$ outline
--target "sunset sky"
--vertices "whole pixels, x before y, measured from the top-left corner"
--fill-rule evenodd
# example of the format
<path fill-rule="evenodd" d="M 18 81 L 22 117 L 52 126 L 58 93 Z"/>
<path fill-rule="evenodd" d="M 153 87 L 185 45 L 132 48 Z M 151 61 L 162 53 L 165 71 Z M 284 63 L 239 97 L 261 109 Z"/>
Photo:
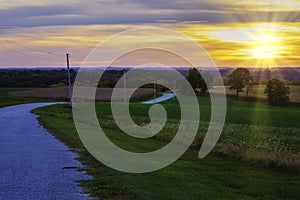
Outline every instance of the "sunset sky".
<path fill-rule="evenodd" d="M 229 66 L 236 67 L 300 67 L 300 0 L 176 0 L 89 0 L 85 1 L 79 0 L 46 0 L 42 1 L 32 0 L 1 0 L 0 9 L 0 67 L 51 66 L 64 66 L 66 52 L 71 54 L 72 64 L 78 66 L 92 49 L 102 41 L 119 32 L 141 27 L 164 27 L 178 31 L 192 38 L 205 48 L 211 57 L 219 67 Z M 175 40 L 165 41 L 166 45 L 178 45 Z M 119 45 L 129 45 L 127 42 Z"/>

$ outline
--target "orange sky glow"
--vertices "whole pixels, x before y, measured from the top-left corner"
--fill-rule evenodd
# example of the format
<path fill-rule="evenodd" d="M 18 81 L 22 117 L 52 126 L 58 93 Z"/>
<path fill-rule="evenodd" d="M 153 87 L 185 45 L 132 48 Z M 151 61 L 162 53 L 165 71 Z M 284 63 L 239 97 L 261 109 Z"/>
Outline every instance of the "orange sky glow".
<path fill-rule="evenodd" d="M 64 66 L 65 53 L 71 53 L 72 65 L 80 65 L 91 50 L 100 43 L 113 35 L 130 29 L 150 26 L 170 28 L 186 35 L 192 38 L 205 48 L 207 52 L 219 67 L 300 67 L 300 14 L 300 0 L 285 0 L 240 1 L 224 0 L 202 1 L 198 7 L 193 8 L 197 3 L 184 4 L 180 1 L 175 1 L 174 8 L 162 7 L 142 1 L 126 1 L 124 14 L 124 18 L 128 17 L 128 21 L 116 20 L 123 17 L 118 14 L 118 2 L 101 4 L 110 8 L 111 12 L 98 17 L 106 21 L 83 21 L 88 17 L 93 16 L 97 19 L 100 10 L 94 10 L 90 7 L 77 8 L 75 4 L 71 10 L 61 10 L 61 14 L 53 6 L 60 1 L 47 1 L 43 2 L 32 0 L 26 1 L 16 0 L 10 1 L 4 0 L 0 7 L 7 19 L 0 21 L 0 56 L 1 62 L 0 67 L 15 66 Z M 170 65 L 178 66 L 182 65 L 175 58 L 160 58 L 155 53 L 155 59 L 167 60 Z M 161 40 L 165 46 L 180 45 L 184 48 L 184 44 L 178 44 L 175 39 L 170 40 L 166 39 Z M 43 13 L 51 13 L 46 15 L 39 13 L 30 15 L 35 8 L 44 8 Z M 152 20 L 152 15 L 159 15 L 160 10 L 164 10 L 168 14 Z M 20 18 L 8 20 L 8 18 L 13 10 L 16 17 L 20 12 Z M 131 59 L 142 59 L 151 61 L 151 55 L 148 57 L 137 57 Z M 134 16 L 146 16 L 142 19 L 133 21 Z M 140 8 L 144 15 L 138 11 L 133 11 L 132 8 Z M 130 46 L 130 43 L 118 44 L 120 48 L 124 45 Z M 82 14 L 82 9 L 88 10 L 86 15 Z M 138 42 L 149 42 L 144 40 L 136 38 Z M 60 19 L 61 15 L 65 20 L 65 25 Z M 108 17 L 114 14 L 115 21 Z M 126 61 L 125 65 L 131 65 L 130 61 Z M 220 18 L 213 17 L 215 12 Z M 229 9 L 225 9 L 223 5 L 228 5 Z M 66 12 L 76 12 L 71 14 Z M 175 16 L 183 16 L 179 18 Z M 225 19 L 221 19 L 223 15 Z M 102 2 L 92 1 L 97 3 Z"/>

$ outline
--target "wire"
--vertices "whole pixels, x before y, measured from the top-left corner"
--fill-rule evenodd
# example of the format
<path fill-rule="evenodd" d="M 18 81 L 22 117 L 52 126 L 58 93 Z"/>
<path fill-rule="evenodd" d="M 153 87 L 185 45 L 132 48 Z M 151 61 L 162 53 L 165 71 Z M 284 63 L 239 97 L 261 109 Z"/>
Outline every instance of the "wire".
<path fill-rule="evenodd" d="M 20 51 L 17 51 L 17 50 L 6 47 L 1 46 L 1 48 L 7 50 L 16 54 L 19 54 L 25 56 L 30 57 L 41 60 L 45 60 L 49 61 L 49 59 L 46 59 L 41 57 L 28 54 L 24 53 Z"/>
<path fill-rule="evenodd" d="M 38 49 L 34 49 L 29 47 L 26 47 L 17 43 L 16 42 L 5 39 L 2 38 L 2 40 L 8 43 L 15 44 L 13 45 L 18 46 L 24 49 L 26 49 L 32 52 L 37 53 L 41 53 L 49 55 L 53 55 L 53 52 L 50 51 L 46 52 L 43 50 L 42 51 Z M 1 46 L 2 49 L 5 49 L 16 54 L 18 54 L 29 57 L 41 60 L 45 60 L 49 61 L 49 59 L 47 59 L 44 57 L 37 56 L 30 54 L 25 53 L 6 46 Z"/>
<path fill-rule="evenodd" d="M 34 48 L 24 46 L 13 41 L 5 39 L 2 39 L 7 42 L 23 48 L 33 52 L 42 53 L 49 54 L 47 55 L 52 55 L 53 53 L 49 51 L 47 52 L 43 50 L 37 49 L 32 49 Z"/>

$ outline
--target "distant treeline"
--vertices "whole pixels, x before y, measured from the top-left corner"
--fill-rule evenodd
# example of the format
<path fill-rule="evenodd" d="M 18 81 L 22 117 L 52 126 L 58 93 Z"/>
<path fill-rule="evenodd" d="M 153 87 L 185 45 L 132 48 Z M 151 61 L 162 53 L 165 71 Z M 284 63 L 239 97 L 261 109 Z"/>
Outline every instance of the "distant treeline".
<path fill-rule="evenodd" d="M 62 69 L 58 70 L 0 70 L 0 87 L 53 87 L 66 86 L 68 83 L 68 77 L 67 70 Z M 99 87 L 111 87 L 109 88 L 115 87 L 116 84 L 123 75 L 123 70 L 106 70 L 102 75 L 100 80 L 98 84 Z M 82 72 L 87 78 L 86 83 L 82 83 L 83 85 L 85 84 L 89 85 L 89 81 L 88 77 L 96 72 L 86 70 L 88 71 Z M 71 69 L 71 81 L 73 85 L 76 77 L 77 71 Z M 142 86 L 146 88 L 149 87 L 153 87 L 152 84 Z M 149 73 L 149 71 L 145 70 L 141 73 Z M 127 82 L 128 86 L 130 86 L 130 81 Z M 156 73 L 161 73 L 161 71 L 156 71 Z M 158 80 L 158 85 L 162 80 Z M 168 77 L 166 72 L 164 74 Z"/>
<path fill-rule="evenodd" d="M 3 70 L 5 71 L 0 71 L 0 87 L 41 87 L 58 86 L 62 86 L 66 85 L 67 81 L 67 71 L 65 70 L 8 70 L 10 71 Z M 74 81 L 76 75 L 75 71 L 71 70 L 71 73 L 72 81 Z"/>
<path fill-rule="evenodd" d="M 0 70 L 0 87 L 54 87 L 63 86 L 67 85 L 68 81 L 68 75 L 66 70 Z M 99 86 L 104 87 L 113 87 L 122 75 L 123 75 L 123 71 L 115 70 L 108 70 L 110 71 L 105 71 L 99 83 Z M 72 84 L 76 77 L 76 71 L 72 70 L 70 71 L 71 77 Z"/>
<path fill-rule="evenodd" d="M 57 70 L 50 69 L 48 70 L 38 70 L 0 70 L 0 87 L 54 87 L 63 86 L 67 85 L 67 71 L 63 69 Z M 300 68 L 281 68 L 277 69 L 249 69 L 255 81 L 255 84 L 265 84 L 272 78 L 281 78 L 287 81 L 287 84 L 292 85 L 300 85 Z M 102 76 L 101 80 L 99 81 L 98 86 L 103 87 L 114 87 L 117 82 L 123 74 L 123 70 L 106 70 Z M 222 69 L 221 68 L 220 72 L 223 77 L 223 82 L 226 84 L 229 74 L 234 70 L 230 68 Z M 189 68 L 177 70 L 182 74 L 187 77 L 189 74 Z M 71 70 L 71 78 L 73 84 L 77 73 L 75 70 Z M 144 87 L 152 87 L 151 84 Z M 92 72 L 87 70 L 87 74 Z M 143 71 L 143 73 L 147 73 L 147 71 Z"/>

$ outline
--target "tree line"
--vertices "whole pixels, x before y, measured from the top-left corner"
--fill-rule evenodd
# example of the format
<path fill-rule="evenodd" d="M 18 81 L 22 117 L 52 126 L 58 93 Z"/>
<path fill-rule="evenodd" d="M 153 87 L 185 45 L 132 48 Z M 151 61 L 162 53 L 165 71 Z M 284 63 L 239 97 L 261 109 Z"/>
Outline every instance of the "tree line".
<path fill-rule="evenodd" d="M 230 90 L 234 90 L 236 93 L 236 98 L 239 99 L 239 95 L 242 91 L 246 90 L 247 98 L 252 90 L 254 85 L 255 85 L 255 81 L 249 70 L 245 68 L 237 68 L 229 75 L 226 83 L 229 87 Z M 274 78 L 266 82 L 266 87 L 264 91 L 267 97 L 268 101 L 270 105 L 286 105 L 289 101 L 290 88 L 287 86 L 286 82 L 282 79 Z M 196 95 L 204 94 L 208 91 L 208 86 L 199 72 L 196 68 L 191 68 L 189 72 L 187 79 L 193 88 Z"/>
<path fill-rule="evenodd" d="M 68 83 L 68 79 L 67 70 L 62 69 L 60 70 L 0 70 L 0 87 L 39 87 L 37 88 L 46 87 L 55 87 L 66 86 Z M 100 87 L 113 87 L 119 79 L 123 74 L 123 72 L 118 70 L 109 70 L 105 71 L 98 85 Z M 71 75 L 71 82 L 73 83 L 76 77 L 77 72 L 71 69 L 70 73 Z M 92 72 L 86 71 L 87 74 Z"/>
<path fill-rule="evenodd" d="M 2 70 L 4 71 L 0 71 L 0 87 L 38 87 L 59 86 L 63 86 L 67 84 L 67 71 L 65 70 Z M 71 70 L 71 78 L 73 82 L 77 73 L 73 70 Z"/>
<path fill-rule="evenodd" d="M 0 71 L 0 87 L 46 87 L 67 86 L 67 71 L 63 69 L 61 70 L 6 70 Z M 257 83 L 251 75 L 248 69 L 244 68 L 237 68 L 229 74 L 228 78 L 224 79 L 224 84 L 228 85 L 230 90 L 236 91 L 236 98 L 239 98 L 240 92 L 246 90 L 247 97 L 252 90 L 253 86 Z M 289 101 L 290 88 L 289 88 L 284 80 L 280 79 L 272 79 L 265 82 L 266 86 L 265 91 L 264 91 L 271 105 L 286 105 Z M 194 68 L 190 68 L 186 77 L 187 79 L 197 95 L 203 95 L 207 93 L 209 87 L 212 87 L 213 77 L 207 72 L 203 72 L 199 73 L 198 69 Z M 117 82 L 122 76 L 124 72 L 121 70 L 106 70 L 98 84 L 99 87 L 114 87 Z M 159 80 L 157 83 L 157 88 L 160 92 L 169 89 L 162 86 L 165 80 Z M 71 80 L 73 84 L 76 77 L 76 71 L 71 69 Z M 153 84 L 149 84 L 142 87 L 153 87 Z M 294 81 L 293 84 L 297 85 L 300 81 Z M 93 73 L 88 71 L 87 70 L 86 74 Z M 180 87 L 180 81 L 176 84 Z M 205 75 L 205 80 L 201 75 Z"/>

